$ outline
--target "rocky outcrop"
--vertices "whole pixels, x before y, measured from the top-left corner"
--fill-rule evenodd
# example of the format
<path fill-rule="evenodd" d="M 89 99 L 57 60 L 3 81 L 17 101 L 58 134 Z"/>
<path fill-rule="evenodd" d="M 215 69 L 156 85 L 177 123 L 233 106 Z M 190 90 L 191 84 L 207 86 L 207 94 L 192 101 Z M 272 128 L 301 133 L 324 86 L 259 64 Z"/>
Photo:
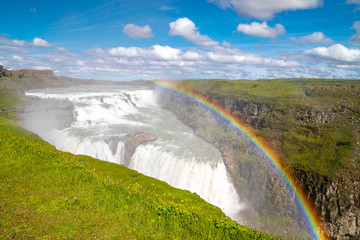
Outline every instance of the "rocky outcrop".
<path fill-rule="evenodd" d="M 276 128 L 280 128 L 280 124 L 275 121 L 267 122 L 261 117 L 267 114 L 273 112 L 273 111 L 269 105 L 264 103 L 240 101 L 235 99 L 231 97 L 212 95 L 210 94 L 209 96 L 205 96 L 209 99 L 211 99 L 221 106 L 224 107 L 244 122 L 250 125 L 255 129 L 259 129 L 267 127 Z M 272 124 L 271 126 L 268 124 Z"/>
<path fill-rule="evenodd" d="M 319 107 L 315 108 L 302 108 L 296 109 L 296 115 L 298 119 L 298 122 L 305 125 L 318 125 L 328 123 L 332 121 L 335 117 L 335 113 L 330 110 L 332 109 L 320 108 L 322 107 Z"/>
<path fill-rule="evenodd" d="M 259 116 L 266 113 L 271 112 L 271 108 L 268 105 L 259 103 L 251 102 L 245 102 L 241 101 L 243 102 L 236 102 L 234 106 L 231 107 L 231 112 L 239 112 L 244 116 Z"/>
<path fill-rule="evenodd" d="M 0 65 L 0 77 L 2 77 L 6 76 L 6 70 L 4 70 L 2 65 Z"/>
<path fill-rule="evenodd" d="M 131 139 L 126 142 L 124 146 L 124 164 L 125 166 L 129 166 L 131 158 L 135 152 L 136 148 L 141 144 L 148 142 L 151 142 L 157 140 L 157 136 L 148 133 L 140 132 L 133 132 L 126 135 L 131 138 Z"/>

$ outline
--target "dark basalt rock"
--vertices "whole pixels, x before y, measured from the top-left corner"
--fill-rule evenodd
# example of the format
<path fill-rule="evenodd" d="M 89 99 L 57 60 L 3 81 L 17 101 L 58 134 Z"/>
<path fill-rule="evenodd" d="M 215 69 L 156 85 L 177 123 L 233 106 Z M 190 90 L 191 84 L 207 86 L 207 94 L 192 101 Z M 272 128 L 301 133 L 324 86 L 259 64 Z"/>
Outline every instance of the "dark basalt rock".
<path fill-rule="evenodd" d="M 314 204 L 315 208 L 323 220 L 325 225 L 324 227 L 325 231 L 330 238 L 338 240 L 347 239 L 359 239 L 360 233 L 360 181 L 338 178 L 336 181 L 323 179 L 318 176 L 305 173 L 301 171 L 297 171 L 296 174 L 300 184 L 306 189 L 308 190 L 308 198 L 311 199 Z"/>

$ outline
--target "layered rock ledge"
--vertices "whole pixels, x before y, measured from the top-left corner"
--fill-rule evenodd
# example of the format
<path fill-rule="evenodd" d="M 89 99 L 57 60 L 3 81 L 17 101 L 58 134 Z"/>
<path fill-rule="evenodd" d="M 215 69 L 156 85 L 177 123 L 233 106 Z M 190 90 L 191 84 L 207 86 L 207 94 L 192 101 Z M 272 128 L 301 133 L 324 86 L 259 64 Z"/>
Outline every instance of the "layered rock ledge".
<path fill-rule="evenodd" d="M 125 143 L 124 148 L 124 164 L 125 166 L 129 166 L 131 158 L 135 152 L 137 147 L 142 144 L 148 142 L 152 142 L 156 140 L 157 140 L 157 136 L 148 133 L 140 132 L 132 132 L 127 134 L 128 137 L 132 138 Z"/>

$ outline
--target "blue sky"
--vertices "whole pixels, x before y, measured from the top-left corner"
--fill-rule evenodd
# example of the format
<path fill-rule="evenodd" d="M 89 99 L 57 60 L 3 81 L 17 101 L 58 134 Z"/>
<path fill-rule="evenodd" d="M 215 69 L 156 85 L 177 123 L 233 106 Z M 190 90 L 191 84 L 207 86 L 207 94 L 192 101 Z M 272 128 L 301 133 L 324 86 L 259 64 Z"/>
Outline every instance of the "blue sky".
<path fill-rule="evenodd" d="M 9 69 L 51 69 L 58 75 L 95 79 L 123 80 L 146 79 L 219 78 L 240 79 L 311 77 L 334 78 L 360 78 L 360 0 L 182 0 L 95 0 L 91 1 L 77 0 L 47 1 L 3 0 L 0 10 L 0 64 Z"/>

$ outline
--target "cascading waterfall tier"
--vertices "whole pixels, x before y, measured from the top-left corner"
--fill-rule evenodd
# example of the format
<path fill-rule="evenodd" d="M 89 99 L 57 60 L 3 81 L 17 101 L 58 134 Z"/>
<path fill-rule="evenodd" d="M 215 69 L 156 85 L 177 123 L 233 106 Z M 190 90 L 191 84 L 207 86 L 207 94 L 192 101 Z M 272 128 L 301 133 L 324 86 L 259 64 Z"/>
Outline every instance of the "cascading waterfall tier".
<path fill-rule="evenodd" d="M 132 139 L 129 133 L 142 132 L 157 136 L 155 141 L 143 143 L 137 146 L 127 166 L 144 174 L 165 181 L 175 187 L 191 191 L 196 193 L 205 200 L 221 208 L 225 214 L 240 222 L 239 211 L 244 207 L 234 187 L 229 178 L 220 153 L 217 149 L 202 139 L 194 135 L 191 129 L 178 120 L 174 115 L 160 107 L 159 100 L 153 90 L 147 86 L 127 85 L 98 85 L 96 86 L 81 86 L 66 88 L 46 89 L 27 91 L 26 95 L 43 99 L 70 100 L 74 106 L 73 115 L 74 120 L 69 128 L 61 129 L 44 129 L 36 123 L 36 118 L 27 119 L 24 124 L 27 129 L 36 133 L 45 140 L 54 145 L 57 149 L 77 154 L 84 154 L 107 161 L 120 164 L 125 164 L 124 157 L 125 143 Z M 49 121 L 60 121 L 55 116 L 47 117 Z"/>

